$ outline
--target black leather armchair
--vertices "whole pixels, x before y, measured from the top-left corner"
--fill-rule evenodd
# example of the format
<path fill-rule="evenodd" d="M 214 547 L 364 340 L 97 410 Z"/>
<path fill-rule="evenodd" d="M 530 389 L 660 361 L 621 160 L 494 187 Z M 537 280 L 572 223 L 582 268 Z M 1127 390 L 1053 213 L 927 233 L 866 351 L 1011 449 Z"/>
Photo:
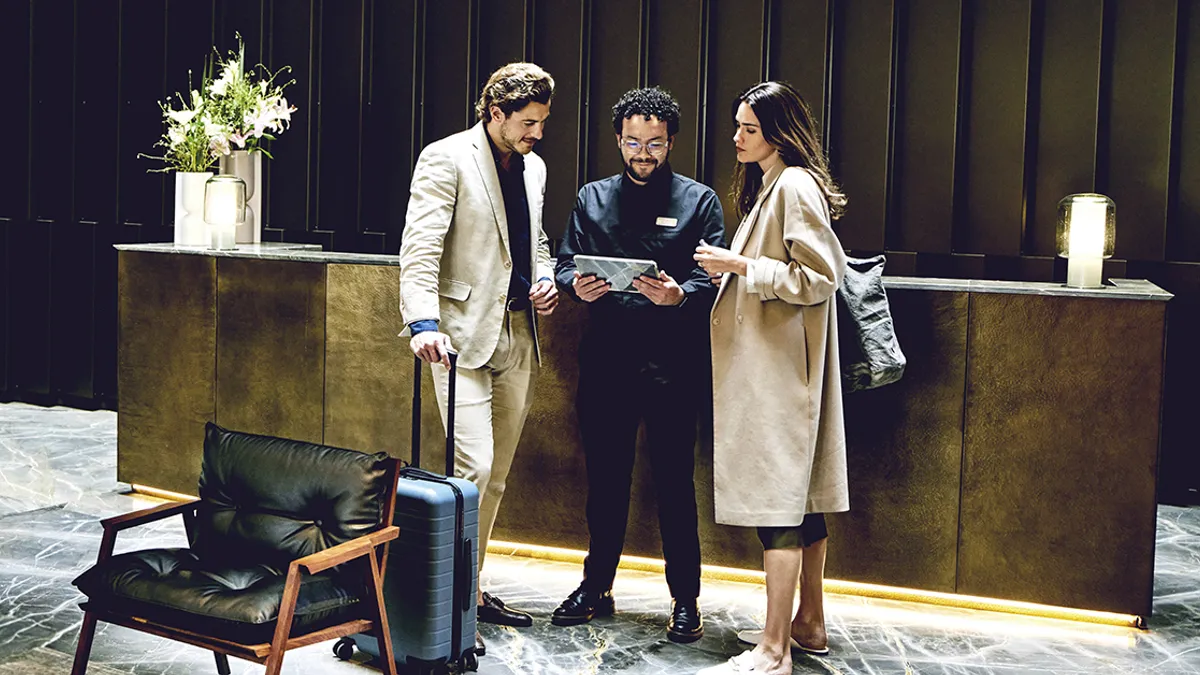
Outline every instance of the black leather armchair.
<path fill-rule="evenodd" d="M 72 674 L 85 674 L 97 621 L 104 621 L 213 650 L 220 675 L 229 675 L 228 655 L 266 664 L 266 675 L 279 674 L 285 650 L 357 633 L 372 633 L 379 639 L 382 666 L 389 675 L 396 673 L 382 593 L 382 576 L 389 543 L 399 532 L 392 524 L 398 463 L 382 452 L 372 455 L 314 444 L 229 431 L 210 423 L 206 427 L 198 500 L 166 504 L 102 521 L 104 532 L 97 563 L 73 582 L 88 598 L 81 606 L 85 611 Z M 183 515 L 189 548 L 143 550 L 112 555 L 117 532 L 177 514 Z"/>

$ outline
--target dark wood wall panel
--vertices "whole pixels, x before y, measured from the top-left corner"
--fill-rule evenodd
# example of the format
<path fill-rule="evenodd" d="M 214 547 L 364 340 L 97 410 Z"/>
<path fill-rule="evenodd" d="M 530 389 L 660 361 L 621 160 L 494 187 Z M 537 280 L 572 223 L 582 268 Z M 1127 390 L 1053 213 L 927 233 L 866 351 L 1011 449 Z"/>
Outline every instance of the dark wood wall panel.
<path fill-rule="evenodd" d="M 151 168 L 161 168 L 161 163 L 137 158 L 138 153 L 159 154 L 162 149 L 153 147 L 163 132 L 159 102 L 165 98 L 165 39 L 166 5 L 162 3 L 148 3 L 140 5 L 120 3 L 120 32 L 121 36 L 119 69 L 120 97 L 123 106 L 120 112 L 119 143 L 120 163 L 118 203 L 118 217 L 120 221 L 145 225 L 161 225 L 166 185 L 163 174 L 146 172 Z"/>
<path fill-rule="evenodd" d="M 49 395 L 50 287 L 50 225 L 44 224 L 14 222 L 9 224 L 7 240 L 9 255 L 5 275 L 9 291 L 8 318 L 10 326 L 9 348 L 9 387 L 19 394 L 31 396 L 39 402 Z"/>
<path fill-rule="evenodd" d="M 358 232 L 361 124 L 364 9 L 363 0 L 340 0 L 322 3 L 319 21 L 321 47 L 318 71 L 318 126 L 316 179 L 317 207 L 315 229 L 335 232 L 348 238 Z"/>
<path fill-rule="evenodd" d="M 217 29 L 214 35 L 214 41 L 222 53 L 235 49 L 237 44 L 236 38 L 239 34 L 244 42 L 247 65 L 266 63 L 270 56 L 267 29 L 270 25 L 263 13 L 274 3 L 270 0 L 240 0 L 236 2 L 217 2 L 214 13 Z M 298 2 L 288 2 L 283 5 L 284 11 L 297 11 L 304 13 L 308 11 L 308 1 Z"/>
<path fill-rule="evenodd" d="M 291 79 L 295 81 L 286 91 L 287 99 L 298 108 L 292 115 L 290 129 L 270 148 L 275 159 L 271 162 L 270 177 L 273 188 L 264 193 L 264 208 L 270 220 L 264 220 L 264 240 L 268 237 L 265 229 L 282 230 L 279 235 L 292 240 L 294 234 L 310 229 L 310 214 L 314 211 L 316 190 L 311 190 L 315 176 L 313 169 L 318 112 L 315 105 L 318 100 L 315 59 L 320 55 L 315 43 L 317 0 L 296 0 L 281 4 L 276 12 L 276 0 L 265 0 L 271 3 L 269 52 L 270 58 L 264 63 L 273 70 L 286 66 L 291 67 Z"/>
<path fill-rule="evenodd" d="M 704 104 L 699 79 L 700 62 L 701 0 L 649 0 L 649 33 L 647 61 L 647 83 L 651 86 L 660 86 L 670 92 L 679 102 L 681 110 L 680 130 L 675 138 L 669 159 L 674 170 L 689 177 L 697 176 L 697 151 L 703 122 Z"/>
<path fill-rule="evenodd" d="M 64 24 L 63 18 L 73 15 L 72 0 L 48 0 L 43 2 L 32 3 L 30 67 L 32 105 L 29 136 L 33 144 L 31 174 L 32 219 L 38 222 L 59 222 L 71 219 L 73 175 L 71 164 L 74 158 L 73 91 L 70 85 L 73 81 L 74 40 L 64 40 L 64 30 L 73 37 L 73 26 Z M 65 173 L 69 180 L 63 181 L 60 175 Z"/>
<path fill-rule="evenodd" d="M 0 275 L 0 372 L 0 395 L 19 396 L 10 377 L 9 363 L 13 360 L 10 334 L 22 330 L 9 319 L 11 311 L 10 289 L 15 288 L 10 270 L 16 265 L 15 254 L 10 255 L 10 232 L 27 227 L 29 200 L 29 174 L 31 137 L 27 134 L 18 134 L 14 139 L 11 156 L 13 169 L 0 186 L 0 261 L 3 265 Z M 30 16 L 31 4 L 26 0 L 0 0 L 0 13 L 11 20 L 0 22 L 0 57 L 6 63 L 27 63 L 30 56 Z M 0 109 L 0 125 L 8 129 L 29 129 L 30 75 L 28 68 L 12 68 L 6 75 L 11 83 L 10 98 Z"/>
<path fill-rule="evenodd" d="M 28 134 L 17 134 L 13 139 L 11 154 L 12 169 L 0 189 L 0 219 L 11 221 L 24 221 L 28 214 L 30 146 L 33 138 Z M 26 0 L 0 0 L 0 14 L 9 19 L 0 23 L 0 55 L 6 64 L 28 63 L 30 56 L 30 24 L 31 4 Z M 0 106 L 0 124 L 7 129 L 28 129 L 30 125 L 30 68 L 10 68 L 5 75 L 6 81 L 10 83 L 5 105 Z"/>
<path fill-rule="evenodd" d="M 492 72 L 506 64 L 526 60 L 526 40 L 531 37 L 527 21 L 531 16 L 533 5 L 532 0 L 476 0 L 479 6 L 478 45 L 478 67 L 476 76 L 469 90 L 469 100 L 476 100 L 483 85 Z"/>
<path fill-rule="evenodd" d="M 760 81 L 763 68 L 761 44 L 764 38 L 763 1 L 708 0 L 710 13 L 707 25 L 708 55 L 707 83 L 708 101 L 705 161 L 696 178 L 714 188 L 722 200 L 728 237 L 731 238 L 740 220 L 736 207 L 728 197 L 736 161 L 736 154 L 732 138 L 735 131 L 731 103 L 737 95 L 751 85 Z"/>
<path fill-rule="evenodd" d="M 888 179 L 890 166 L 893 29 L 893 3 L 889 0 L 847 0 L 838 4 L 834 15 L 831 96 L 831 119 L 828 130 L 834 172 L 849 196 L 847 211 L 838 226 L 838 234 L 845 246 L 852 249 L 883 250 L 887 214 Z"/>
<path fill-rule="evenodd" d="M 1103 15 L 1094 10 L 1096 3 L 1091 0 L 1064 0 L 1041 4 L 1033 19 L 1041 22 L 1040 39 L 1036 47 L 1040 52 L 1037 116 L 1029 121 L 1037 128 L 1033 170 L 1034 176 L 1028 199 L 1024 253 L 1047 256 L 1056 255 L 1057 204 L 1067 194 L 1093 191 L 1095 187 L 1103 24 Z"/>
<path fill-rule="evenodd" d="M 383 252 L 397 252 L 407 204 L 413 148 L 412 121 L 414 51 L 412 39 L 416 0 L 398 2 L 374 0 L 370 3 L 369 78 L 366 85 L 366 105 L 363 114 L 361 213 L 363 230 L 388 233 Z"/>
<path fill-rule="evenodd" d="M 8 290 L 11 286 L 7 274 L 0 273 L 0 400 L 5 400 L 5 394 L 10 391 L 8 362 L 10 358 L 9 339 L 10 326 L 9 317 L 9 295 Z M 9 219 L 0 218 L 0 260 L 6 272 L 11 266 L 8 254 L 8 231 L 15 227 Z"/>
<path fill-rule="evenodd" d="M 1118 203 L 1117 257 L 1104 265 L 1108 276 L 1142 275 L 1175 292 L 1168 354 L 1185 353 L 1198 336 L 1192 316 L 1200 308 L 1200 218 L 1200 0 L 348 0 L 0 0 L 0 55 L 10 67 L 0 125 L 15 131 L 10 176 L 0 184 L 0 398 L 104 407 L 116 406 L 116 256 L 111 244 L 172 240 L 174 178 L 137 153 L 156 154 L 163 121 L 158 102 L 185 89 L 215 47 L 224 54 L 244 38 L 247 63 L 288 68 L 286 97 L 298 108 L 263 166 L 264 240 L 317 243 L 336 250 L 395 254 L 403 231 L 412 167 L 424 145 L 474 124 L 473 104 L 486 77 L 503 63 L 530 59 L 550 71 L 558 84 L 551 119 L 537 151 L 549 165 L 544 220 L 550 238 L 560 237 L 581 183 L 621 170 L 610 126 L 611 106 L 627 88 L 659 84 L 677 96 L 683 113 L 671 160 L 677 171 L 713 186 L 724 201 L 730 232 L 740 220 L 727 200 L 735 161 L 730 103 L 738 91 L 767 77 L 796 84 L 820 121 L 834 173 L 850 200 L 838 233 L 854 252 L 887 251 L 889 274 L 1044 281 L 1065 280 L 1065 261 L 1054 256 L 1056 202 L 1069 193 L 1095 189 Z M 1200 501 L 1200 463 L 1188 432 L 1187 385 L 1169 375 L 1164 410 L 1164 498 Z"/>
<path fill-rule="evenodd" d="M 641 0 L 605 0 L 601 8 L 593 6 L 590 22 L 591 29 L 587 108 L 588 116 L 585 132 L 587 140 L 587 163 L 584 181 L 592 181 L 621 172 L 623 159 L 616 145 L 611 118 L 612 107 L 624 92 L 639 86 L 639 53 L 640 33 L 637 29 Z"/>
<path fill-rule="evenodd" d="M 544 207 L 545 230 L 550 237 L 562 237 L 567 217 L 574 204 L 581 177 L 581 61 L 589 46 L 589 39 L 585 34 L 578 39 L 562 39 L 562 33 L 567 30 L 578 36 L 584 23 L 584 12 L 590 4 L 588 0 L 538 0 L 534 3 L 533 60 L 549 71 L 555 80 L 556 91 L 543 141 L 536 150 L 548 165 L 547 192 Z"/>
<path fill-rule="evenodd" d="M 468 97 L 466 84 L 471 79 L 467 45 L 463 38 L 471 33 L 470 0 L 425 0 L 424 35 L 423 43 L 424 53 L 420 66 L 424 71 L 423 95 L 419 102 L 422 119 L 422 134 L 419 141 L 424 145 L 462 130 L 473 121 L 472 107 L 474 96 Z"/>
<path fill-rule="evenodd" d="M 961 0 L 913 0 L 902 6 L 898 14 L 897 82 L 892 213 L 886 239 L 888 249 L 950 253 L 953 246 L 954 197 L 956 186 L 956 161 L 962 14 Z"/>
<path fill-rule="evenodd" d="M 1108 100 L 1104 102 L 1109 108 L 1104 168 L 1106 172 L 1105 191 L 1116 201 L 1119 226 L 1115 255 L 1120 258 L 1146 260 L 1164 260 L 1173 99 L 1177 8 L 1176 0 L 1147 0 L 1137 3 L 1111 2 L 1112 43 L 1109 53 L 1111 61 L 1111 81 Z"/>
<path fill-rule="evenodd" d="M 1021 249 L 1024 213 L 1027 96 L 1031 16 L 1031 0 L 996 2 L 978 0 L 965 3 L 968 52 L 963 66 L 970 81 L 962 95 L 966 107 L 964 204 L 956 224 L 955 251 L 967 253 L 1018 255 Z"/>
<path fill-rule="evenodd" d="M 74 217 L 78 220 L 113 227 L 117 218 L 118 170 L 120 166 L 117 133 L 121 103 L 117 69 L 112 66 L 119 58 L 119 17 L 116 4 L 85 2 L 75 5 L 75 41 L 77 55 L 87 55 L 75 61 L 75 125 L 77 141 L 71 149 L 74 159 Z"/>
<path fill-rule="evenodd" d="M 1173 140 L 1178 143 L 1177 173 L 1171 186 L 1173 194 L 1172 208 L 1168 224 L 1168 250 L 1170 259 L 1190 262 L 1200 261 L 1200 0 L 1187 0 L 1180 3 L 1180 42 L 1178 50 L 1176 81 L 1177 125 Z"/>
<path fill-rule="evenodd" d="M 50 296 L 49 347 L 50 393 L 55 397 L 73 401 L 86 401 L 92 398 L 94 389 L 93 374 L 94 296 L 97 279 L 94 273 L 94 238 L 96 227 L 89 224 L 62 222 L 46 226 L 50 229 L 49 245 L 51 253 L 50 278 Z"/>
<path fill-rule="evenodd" d="M 766 75 L 768 79 L 781 79 L 790 83 L 801 93 L 823 129 L 826 123 L 830 33 L 830 0 L 795 0 L 787 2 L 772 2 L 771 31 Z"/>

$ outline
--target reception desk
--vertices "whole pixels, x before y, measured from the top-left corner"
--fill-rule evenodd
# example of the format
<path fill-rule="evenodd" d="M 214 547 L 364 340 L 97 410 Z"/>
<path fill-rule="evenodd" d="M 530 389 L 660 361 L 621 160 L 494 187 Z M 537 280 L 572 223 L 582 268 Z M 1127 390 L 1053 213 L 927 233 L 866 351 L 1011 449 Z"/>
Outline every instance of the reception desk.
<path fill-rule="evenodd" d="M 1156 515 L 1156 481 L 1167 292 L 1145 281 L 1115 280 L 1104 289 L 1081 290 L 1050 284 L 886 277 L 897 333 L 910 365 L 899 384 L 845 396 L 852 511 L 830 517 L 829 577 L 851 581 L 1147 617 L 1151 611 Z M 303 245 L 266 245 L 224 252 L 146 244 L 119 246 L 119 357 L 118 480 L 193 495 L 198 477 L 204 423 L 408 457 L 412 363 L 398 310 L 397 257 L 328 253 Z M 565 298 L 553 316 L 539 319 L 544 361 L 535 402 L 518 451 L 494 539 L 575 549 L 586 549 L 584 464 L 574 408 L 576 349 L 587 320 L 585 308 Z M 703 557 L 706 564 L 761 570 L 761 547 L 753 530 L 720 526 L 713 522 L 710 425 L 702 418 L 696 475 Z M 626 554 L 661 557 L 648 465 L 638 457 Z M 444 458 L 437 407 L 428 405 L 422 414 L 425 465 L 441 467 Z"/>

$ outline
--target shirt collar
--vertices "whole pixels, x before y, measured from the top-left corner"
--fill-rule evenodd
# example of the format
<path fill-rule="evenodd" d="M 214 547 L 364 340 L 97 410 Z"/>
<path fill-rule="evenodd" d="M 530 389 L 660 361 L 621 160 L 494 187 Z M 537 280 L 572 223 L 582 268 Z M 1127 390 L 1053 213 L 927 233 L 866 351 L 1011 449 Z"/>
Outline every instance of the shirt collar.
<path fill-rule="evenodd" d="M 505 171 L 502 162 L 501 153 L 488 132 L 485 124 L 484 134 L 490 148 L 498 173 Z M 514 172 L 523 171 L 524 156 L 513 150 L 509 159 L 509 165 L 508 172 Z"/>

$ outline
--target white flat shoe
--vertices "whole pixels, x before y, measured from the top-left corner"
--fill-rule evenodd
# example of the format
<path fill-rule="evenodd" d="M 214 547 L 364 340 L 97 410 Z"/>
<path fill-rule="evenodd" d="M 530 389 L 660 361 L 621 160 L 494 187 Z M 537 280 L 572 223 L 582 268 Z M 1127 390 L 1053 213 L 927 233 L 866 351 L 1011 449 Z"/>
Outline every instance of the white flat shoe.
<path fill-rule="evenodd" d="M 761 643 L 763 634 L 763 630 L 755 630 L 747 629 L 738 632 L 737 636 L 738 640 L 744 643 L 752 645 L 757 645 Z M 808 654 L 822 656 L 827 655 L 831 652 L 828 647 L 819 649 L 811 648 L 801 644 L 793 638 L 789 637 L 789 643 L 792 650 L 799 651 Z"/>
<path fill-rule="evenodd" d="M 744 673 L 750 673 L 761 672 L 756 670 L 750 652 L 746 651 L 739 655 L 731 658 L 722 664 L 700 670 L 696 675 L 736 675 Z"/>

